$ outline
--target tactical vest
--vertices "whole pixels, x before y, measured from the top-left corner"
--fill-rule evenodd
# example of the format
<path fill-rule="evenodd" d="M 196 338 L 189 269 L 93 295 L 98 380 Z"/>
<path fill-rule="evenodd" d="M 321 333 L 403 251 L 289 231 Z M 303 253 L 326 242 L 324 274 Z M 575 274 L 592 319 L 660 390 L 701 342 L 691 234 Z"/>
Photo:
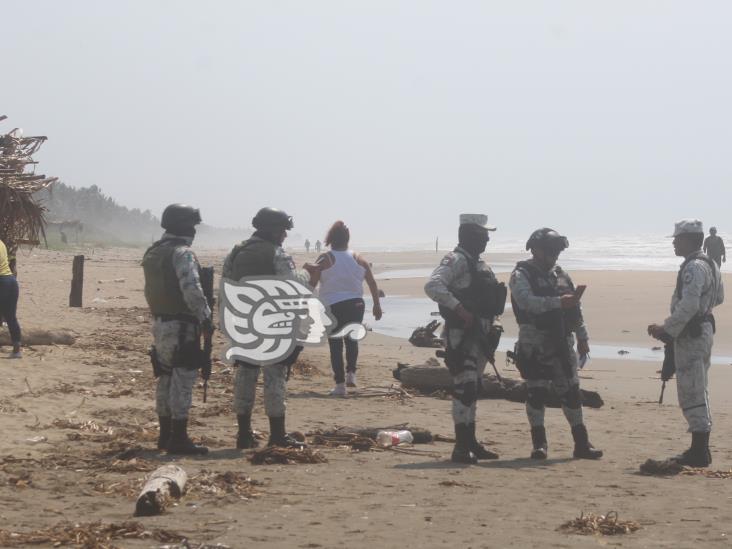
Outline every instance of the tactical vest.
<path fill-rule="evenodd" d="M 575 288 L 570 278 L 558 265 L 550 272 L 545 272 L 529 261 L 522 261 L 517 264 L 515 270 L 520 270 L 527 276 L 534 295 L 540 297 L 558 297 L 562 295 L 574 293 Z M 518 324 L 530 324 L 541 330 L 549 330 L 556 328 L 555 324 L 559 319 L 557 314 L 561 311 L 566 335 L 578 328 L 583 322 L 579 305 L 574 308 L 552 311 L 547 311 L 538 315 L 534 315 L 520 308 L 512 295 L 512 307 Z"/>
<path fill-rule="evenodd" d="M 468 262 L 470 282 L 466 288 L 460 289 L 451 289 L 451 292 L 469 312 L 478 317 L 489 319 L 499 316 L 503 313 L 507 295 L 507 289 L 504 283 L 499 283 L 491 272 L 487 270 L 477 270 L 478 261 L 464 253 L 457 248 L 454 252 L 463 255 Z M 448 324 L 463 325 L 453 310 L 440 305 L 439 309 L 441 314 Z"/>
<path fill-rule="evenodd" d="M 257 238 L 251 238 L 236 245 L 235 245 L 230 254 L 230 270 L 223 274 L 227 278 L 237 281 L 246 276 L 275 275 L 274 258 L 277 250 L 277 246 L 271 242 Z"/>
<path fill-rule="evenodd" d="M 189 315 L 193 314 L 185 302 L 175 270 L 173 263 L 173 253 L 177 247 L 186 245 L 186 241 L 182 239 L 166 239 L 154 243 L 144 254 L 142 263 L 145 279 L 145 286 L 144 291 L 147 302 L 153 315 Z"/>
<path fill-rule="evenodd" d="M 683 281 L 682 276 L 684 270 L 688 263 L 696 259 L 699 259 L 707 263 L 712 271 L 713 280 L 712 281 L 712 291 L 713 293 L 711 306 L 713 310 L 718 289 L 716 280 L 717 266 L 707 255 L 702 252 L 698 252 L 685 259 L 681 266 L 677 275 L 677 279 L 675 291 L 678 300 L 682 298 Z M 711 311 L 700 312 L 695 315 L 687 324 L 680 335 L 689 335 L 693 337 L 697 337 L 701 336 L 702 332 L 701 324 L 709 321 L 712 325 L 713 332 L 716 332 L 716 322 L 714 317 Z"/>

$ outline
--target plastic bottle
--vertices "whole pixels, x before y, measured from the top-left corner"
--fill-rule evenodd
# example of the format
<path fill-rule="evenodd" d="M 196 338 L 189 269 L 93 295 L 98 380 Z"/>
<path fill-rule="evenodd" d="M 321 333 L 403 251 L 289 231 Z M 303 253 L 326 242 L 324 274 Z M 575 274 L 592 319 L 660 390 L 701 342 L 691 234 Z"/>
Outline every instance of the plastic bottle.
<path fill-rule="evenodd" d="M 413 443 L 413 436 L 411 432 L 407 430 L 382 430 L 377 433 L 376 441 L 379 446 L 386 448 L 391 446 L 395 446 L 401 443 Z"/>

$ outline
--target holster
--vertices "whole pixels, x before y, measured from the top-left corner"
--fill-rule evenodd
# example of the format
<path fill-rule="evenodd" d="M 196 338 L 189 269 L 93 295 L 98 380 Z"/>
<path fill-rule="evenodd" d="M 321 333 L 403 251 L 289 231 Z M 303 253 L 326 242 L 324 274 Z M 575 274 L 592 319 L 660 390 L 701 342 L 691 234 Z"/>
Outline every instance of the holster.
<path fill-rule="evenodd" d="M 156 349 L 154 345 L 149 348 L 148 353 L 150 357 L 154 377 L 158 378 L 164 373 L 165 373 L 161 363 L 158 358 Z"/>
<path fill-rule="evenodd" d="M 187 369 L 196 370 L 205 366 L 207 361 L 207 355 L 201 347 L 197 323 L 196 326 L 196 334 L 192 341 L 186 341 L 187 332 L 185 323 L 181 322 L 178 343 L 175 349 L 173 360 L 173 366 Z"/>
<path fill-rule="evenodd" d="M 681 332 L 680 336 L 686 336 L 695 338 L 701 336 L 703 332 L 702 325 L 703 323 L 707 322 L 711 323 L 713 332 L 716 333 L 716 323 L 714 315 L 711 313 L 695 316 L 689 321 Z"/>
<path fill-rule="evenodd" d="M 466 354 L 459 348 L 453 348 L 448 344 L 445 350 L 445 364 L 452 375 L 456 375 L 464 371 L 465 358 Z"/>

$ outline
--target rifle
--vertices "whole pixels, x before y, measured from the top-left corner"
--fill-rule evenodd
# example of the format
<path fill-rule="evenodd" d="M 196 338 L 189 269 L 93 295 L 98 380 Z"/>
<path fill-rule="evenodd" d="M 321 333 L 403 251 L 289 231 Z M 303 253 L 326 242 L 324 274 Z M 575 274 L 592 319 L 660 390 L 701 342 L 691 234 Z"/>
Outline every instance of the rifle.
<path fill-rule="evenodd" d="M 206 403 L 207 399 L 207 395 L 208 381 L 211 375 L 212 367 L 212 334 L 209 332 L 203 332 L 203 356 L 202 375 L 204 382 L 203 387 L 204 391 L 203 396 L 203 402 Z M 204 295 L 212 312 L 212 321 L 213 323 L 214 297 L 213 293 L 214 275 L 214 267 L 206 267 L 201 269 L 200 276 L 200 281 Z"/>
<path fill-rule="evenodd" d="M 672 378 L 675 373 L 676 367 L 675 368 L 674 340 L 670 335 L 664 334 L 660 339 L 664 344 L 664 358 L 661 373 L 662 384 L 661 393 L 659 399 L 659 405 L 663 404 L 663 400 L 666 384 L 666 382 Z"/>

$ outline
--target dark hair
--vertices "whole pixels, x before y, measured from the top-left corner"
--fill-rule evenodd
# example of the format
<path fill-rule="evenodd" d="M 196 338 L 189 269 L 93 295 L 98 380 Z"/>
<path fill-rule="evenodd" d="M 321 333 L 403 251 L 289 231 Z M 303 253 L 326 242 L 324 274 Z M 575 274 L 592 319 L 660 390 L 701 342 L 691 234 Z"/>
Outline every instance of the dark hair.
<path fill-rule="evenodd" d="M 338 220 L 330 228 L 325 237 L 325 244 L 333 248 L 342 248 L 347 247 L 350 239 L 350 231 L 343 221 Z"/>

